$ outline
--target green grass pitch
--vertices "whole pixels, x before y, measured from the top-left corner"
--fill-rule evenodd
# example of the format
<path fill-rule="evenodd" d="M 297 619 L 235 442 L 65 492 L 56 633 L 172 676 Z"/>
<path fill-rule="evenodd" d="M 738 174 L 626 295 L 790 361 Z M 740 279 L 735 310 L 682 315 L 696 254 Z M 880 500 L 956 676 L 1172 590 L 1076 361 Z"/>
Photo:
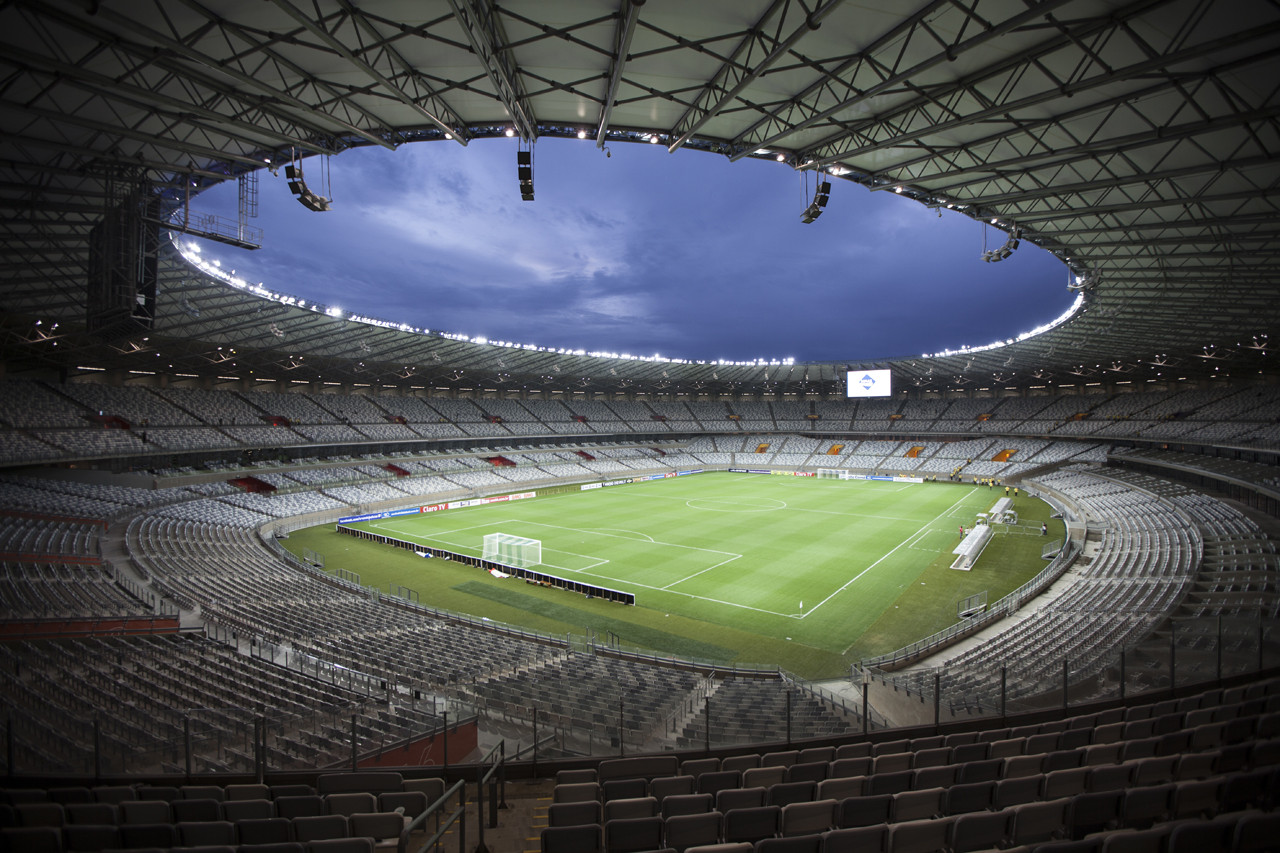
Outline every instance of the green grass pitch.
<path fill-rule="evenodd" d="M 497 579 L 478 569 L 336 534 L 331 525 L 295 532 L 285 543 L 298 554 L 306 547 L 325 555 L 328 572 L 340 568 L 358 573 L 366 586 L 415 589 L 424 604 L 554 634 L 613 633 L 622 644 L 686 657 L 782 667 L 810 679 L 846 675 L 850 664 L 923 638 L 955 622 L 957 601 L 985 589 L 992 603 L 1045 567 L 1039 551 L 1047 541 L 1064 533 L 1047 504 L 1024 495 L 1014 501 L 1023 523 L 1035 525 L 1036 534 L 1007 532 L 1000 526 L 972 572 L 950 569 L 960 530 L 1003 495 L 1003 489 L 944 483 L 911 484 L 717 472 L 362 523 L 360 527 L 464 554 L 480 556 L 485 533 L 503 532 L 541 540 L 543 572 L 636 594 L 635 608 L 509 579 Z M 1049 522 L 1049 537 L 1037 535 L 1041 521 Z"/>

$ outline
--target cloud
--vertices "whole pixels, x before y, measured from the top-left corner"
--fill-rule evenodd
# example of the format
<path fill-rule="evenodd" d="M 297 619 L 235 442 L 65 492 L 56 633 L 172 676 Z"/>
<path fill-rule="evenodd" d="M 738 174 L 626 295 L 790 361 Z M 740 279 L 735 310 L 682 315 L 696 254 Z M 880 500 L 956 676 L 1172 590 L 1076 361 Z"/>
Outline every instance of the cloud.
<path fill-rule="evenodd" d="M 261 198 L 267 247 L 257 252 L 229 256 L 226 247 L 209 244 L 207 252 L 271 289 L 433 329 L 541 345 L 699 358 L 795 357 L 801 360 L 842 360 L 917 353 L 1005 338 L 1059 315 L 1069 302 L 1062 265 L 1027 243 L 1003 264 L 981 263 L 983 225 L 950 211 L 942 215 L 901 197 L 836 180 L 825 214 L 813 225 L 799 224 L 814 181 L 771 162 L 728 160 L 699 152 L 667 153 L 660 145 L 617 146 L 608 159 L 588 141 L 546 139 L 535 147 L 535 203 L 519 200 L 513 140 L 408 145 L 395 152 L 364 148 L 333 158 L 327 172 L 320 161 L 307 160 L 308 181 L 328 175 L 335 209 L 320 215 L 306 210 L 289 195 L 282 181 L 264 177 Z M 198 199 L 235 217 L 235 185 L 228 184 Z"/>

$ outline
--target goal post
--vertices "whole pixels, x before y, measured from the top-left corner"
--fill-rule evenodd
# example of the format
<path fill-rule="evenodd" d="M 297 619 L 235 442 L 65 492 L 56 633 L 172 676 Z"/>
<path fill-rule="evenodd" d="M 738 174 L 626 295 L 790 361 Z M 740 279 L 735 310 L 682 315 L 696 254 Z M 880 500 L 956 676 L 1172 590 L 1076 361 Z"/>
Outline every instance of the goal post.
<path fill-rule="evenodd" d="M 505 533 L 484 534 L 482 559 L 511 567 L 524 568 L 541 564 L 541 541 Z"/>

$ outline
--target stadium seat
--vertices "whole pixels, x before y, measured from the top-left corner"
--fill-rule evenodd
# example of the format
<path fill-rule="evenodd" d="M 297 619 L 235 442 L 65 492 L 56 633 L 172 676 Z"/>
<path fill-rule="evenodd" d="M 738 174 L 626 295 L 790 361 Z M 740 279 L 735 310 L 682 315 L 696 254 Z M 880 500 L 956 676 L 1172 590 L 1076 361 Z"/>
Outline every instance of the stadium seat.
<path fill-rule="evenodd" d="M 723 814 L 723 838 L 725 842 L 754 842 L 764 838 L 769 838 L 778 835 L 781 816 L 781 808 L 777 806 L 765 806 L 731 810 Z"/>
<path fill-rule="evenodd" d="M 655 816 L 646 817 L 624 818 L 607 821 L 604 825 L 605 845 L 609 853 L 637 853 L 662 849 L 663 818 Z"/>
<path fill-rule="evenodd" d="M 594 824 L 601 824 L 602 820 L 601 804 L 596 801 L 581 801 L 568 803 L 554 803 L 549 806 L 547 811 L 548 825 L 552 827 L 589 825 Z"/>
<path fill-rule="evenodd" d="M 688 814 L 698 814 L 710 812 L 714 810 L 715 797 L 710 794 L 690 794 L 672 794 L 662 799 L 660 807 L 661 816 L 666 817 Z"/>
<path fill-rule="evenodd" d="M 690 847 L 719 843 L 722 815 L 718 812 L 707 812 L 699 814 L 678 814 L 666 818 L 664 824 L 665 845 L 681 853 Z"/>

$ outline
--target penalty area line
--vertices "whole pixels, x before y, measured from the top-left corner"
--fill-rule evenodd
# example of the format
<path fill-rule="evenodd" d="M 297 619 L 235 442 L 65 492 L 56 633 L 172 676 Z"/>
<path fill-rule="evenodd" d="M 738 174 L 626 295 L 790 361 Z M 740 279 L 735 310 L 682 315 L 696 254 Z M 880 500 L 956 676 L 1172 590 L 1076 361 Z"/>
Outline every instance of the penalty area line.
<path fill-rule="evenodd" d="M 920 527 L 916 532 L 883 555 L 813 607 L 806 613 L 797 615 L 796 618 L 804 619 L 838 595 L 890 556 L 905 546 L 917 535 L 927 530 L 939 519 L 947 516 L 955 507 L 968 498 L 968 495 L 964 495 L 946 510 Z"/>

